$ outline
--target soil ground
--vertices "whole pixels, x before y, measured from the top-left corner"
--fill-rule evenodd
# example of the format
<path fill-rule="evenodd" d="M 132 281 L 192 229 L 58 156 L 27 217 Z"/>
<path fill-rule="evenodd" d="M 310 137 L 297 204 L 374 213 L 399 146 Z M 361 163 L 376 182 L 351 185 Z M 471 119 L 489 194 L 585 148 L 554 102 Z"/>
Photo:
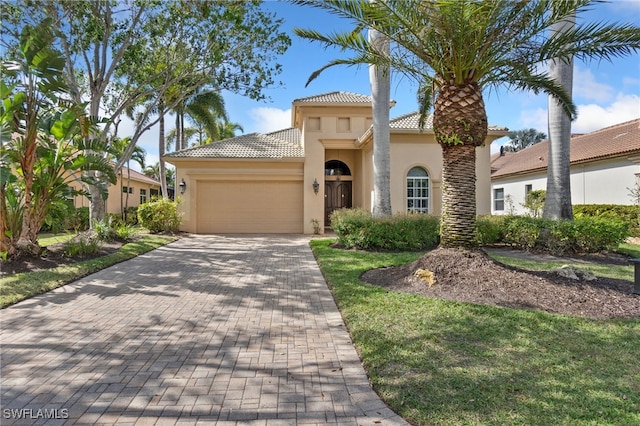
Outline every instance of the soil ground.
<path fill-rule="evenodd" d="M 12 260 L 8 262 L 1 261 L 0 266 L 0 277 L 23 272 L 29 272 L 53 268 L 68 265 L 82 261 L 107 255 L 117 251 L 122 246 L 123 242 L 103 242 L 98 252 L 94 254 L 86 256 L 67 256 L 65 253 L 65 247 L 64 243 L 60 243 L 47 246 L 42 252 L 41 257 L 33 258 L 21 258 Z"/>
<path fill-rule="evenodd" d="M 631 281 L 598 277 L 595 281 L 575 280 L 550 272 L 532 272 L 503 265 L 492 259 L 483 251 L 470 251 L 451 249 L 435 249 L 411 264 L 367 271 L 361 277 L 364 281 L 398 291 L 408 292 L 434 298 L 523 309 L 543 310 L 548 312 L 600 319 L 640 317 L 640 295 L 633 294 L 634 286 Z M 597 255 L 571 261 L 593 261 L 611 264 L 628 264 L 628 258 L 620 255 Z M 414 275 L 420 268 L 433 272 L 436 281 L 431 285 Z M 503 251 L 503 255 L 525 256 L 530 259 L 535 256 L 528 253 Z"/>

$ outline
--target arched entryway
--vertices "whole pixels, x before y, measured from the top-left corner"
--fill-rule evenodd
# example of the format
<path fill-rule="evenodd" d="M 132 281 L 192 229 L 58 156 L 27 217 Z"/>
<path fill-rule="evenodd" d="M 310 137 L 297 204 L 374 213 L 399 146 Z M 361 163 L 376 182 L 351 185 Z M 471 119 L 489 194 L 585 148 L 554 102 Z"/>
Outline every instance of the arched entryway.
<path fill-rule="evenodd" d="M 351 172 L 349 168 L 344 162 L 337 160 L 330 160 L 325 163 L 325 226 L 330 226 L 330 216 L 333 211 L 339 209 L 352 207 L 352 183 Z"/>

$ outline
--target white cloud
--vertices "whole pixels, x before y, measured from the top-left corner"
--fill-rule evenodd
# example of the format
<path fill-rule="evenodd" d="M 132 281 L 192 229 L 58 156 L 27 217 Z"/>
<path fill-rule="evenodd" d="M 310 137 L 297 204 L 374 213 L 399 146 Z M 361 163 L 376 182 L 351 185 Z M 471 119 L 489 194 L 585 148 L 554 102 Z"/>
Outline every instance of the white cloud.
<path fill-rule="evenodd" d="M 548 122 L 548 114 L 547 109 L 539 108 L 529 110 L 522 110 L 520 114 L 520 120 L 521 125 L 519 128 L 525 129 L 526 128 L 533 128 L 545 133 L 547 132 Z M 517 129 L 510 129 L 513 130 L 519 130 Z"/>
<path fill-rule="evenodd" d="M 590 104 L 581 104 L 577 105 L 578 115 L 577 119 L 572 123 L 572 133 L 588 133 L 620 123 L 635 119 L 640 118 L 640 96 L 633 94 L 625 94 L 619 93 L 612 103 Z M 548 114 L 547 109 L 537 108 L 538 109 L 525 110 L 521 111 L 520 118 L 520 122 L 523 128 L 535 128 L 546 133 L 548 125 Z"/>
<path fill-rule="evenodd" d="M 611 100 L 614 95 L 614 90 L 612 86 L 597 81 L 594 75 L 589 69 L 585 69 L 575 66 L 574 68 L 573 85 L 573 98 L 576 99 L 591 100 L 597 102 L 606 102 Z"/>
<path fill-rule="evenodd" d="M 250 110 L 249 115 L 253 122 L 251 126 L 247 126 L 251 129 L 249 132 L 267 133 L 288 128 L 291 127 L 291 109 L 284 110 L 271 107 L 259 107 Z"/>
<path fill-rule="evenodd" d="M 572 132 L 577 133 L 588 133 L 616 124 L 635 119 L 640 118 L 640 96 L 633 94 L 618 94 L 614 102 L 606 106 L 594 104 L 578 105 L 578 119 L 572 123 Z"/>

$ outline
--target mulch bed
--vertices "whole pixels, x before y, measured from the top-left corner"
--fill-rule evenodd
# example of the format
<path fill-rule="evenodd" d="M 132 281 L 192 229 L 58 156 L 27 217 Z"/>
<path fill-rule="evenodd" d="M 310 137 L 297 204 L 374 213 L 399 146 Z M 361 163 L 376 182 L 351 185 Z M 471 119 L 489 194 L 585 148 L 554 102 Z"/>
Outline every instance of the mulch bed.
<path fill-rule="evenodd" d="M 7 262 L 2 261 L 0 264 L 0 277 L 25 272 L 30 272 L 54 268 L 61 266 L 70 265 L 79 262 L 107 255 L 115 252 L 124 244 L 121 242 L 103 242 L 98 252 L 94 254 L 86 256 L 67 256 L 65 253 L 65 247 L 64 243 L 60 243 L 47 246 L 43 251 L 40 257 L 33 258 L 29 257 L 18 258 Z"/>
<path fill-rule="evenodd" d="M 417 294 L 428 297 L 513 308 L 543 310 L 551 313 L 572 315 L 596 319 L 627 318 L 640 318 L 640 296 L 633 294 L 633 283 L 623 280 L 598 277 L 595 281 L 578 281 L 562 277 L 552 272 L 532 272 L 506 266 L 495 261 L 482 251 L 472 251 L 440 248 L 430 252 L 411 264 L 367 271 L 361 276 L 361 280 L 393 290 Z M 430 286 L 424 281 L 413 276 L 418 269 L 426 269 L 434 273 L 437 282 Z"/>

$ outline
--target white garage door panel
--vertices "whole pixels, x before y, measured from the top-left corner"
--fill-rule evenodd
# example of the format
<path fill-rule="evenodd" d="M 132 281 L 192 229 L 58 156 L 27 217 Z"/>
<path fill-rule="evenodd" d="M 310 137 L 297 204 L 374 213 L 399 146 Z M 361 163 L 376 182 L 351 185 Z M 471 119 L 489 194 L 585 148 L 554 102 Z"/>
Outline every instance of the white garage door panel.
<path fill-rule="evenodd" d="M 199 181 L 198 185 L 197 202 L 197 233 L 303 233 L 303 201 L 302 182 L 205 182 Z"/>

